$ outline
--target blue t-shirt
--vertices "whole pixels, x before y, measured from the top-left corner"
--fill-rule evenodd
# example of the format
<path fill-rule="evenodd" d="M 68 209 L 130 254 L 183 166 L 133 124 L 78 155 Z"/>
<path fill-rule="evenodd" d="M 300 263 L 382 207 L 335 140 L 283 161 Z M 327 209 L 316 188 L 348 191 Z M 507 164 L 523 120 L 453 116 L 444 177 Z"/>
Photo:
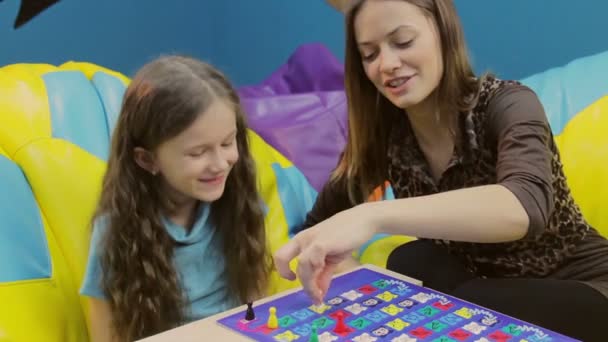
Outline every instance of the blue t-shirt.
<path fill-rule="evenodd" d="M 231 298 L 228 292 L 225 276 L 225 264 L 222 249 L 221 236 L 212 225 L 209 216 L 210 208 L 209 204 L 200 204 L 196 220 L 189 232 L 183 227 L 175 224 L 166 218 L 162 221 L 168 233 L 176 242 L 173 261 L 188 303 L 191 307 L 185 309 L 187 321 L 194 321 L 232 308 L 238 305 L 235 298 Z M 87 296 L 105 299 L 106 295 L 101 286 L 102 273 L 100 261 L 100 244 L 107 225 L 107 221 L 102 218 L 95 222 L 91 239 L 88 263 L 80 293 Z"/>

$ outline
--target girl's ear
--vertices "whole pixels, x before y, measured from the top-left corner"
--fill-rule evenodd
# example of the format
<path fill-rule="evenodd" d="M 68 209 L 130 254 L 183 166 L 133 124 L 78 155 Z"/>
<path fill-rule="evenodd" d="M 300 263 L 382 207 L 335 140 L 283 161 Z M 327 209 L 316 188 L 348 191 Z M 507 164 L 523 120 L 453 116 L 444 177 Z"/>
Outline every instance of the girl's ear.
<path fill-rule="evenodd" d="M 158 172 L 158 168 L 153 154 L 145 149 L 141 147 L 134 147 L 134 154 L 135 162 L 143 169 L 155 176 Z"/>

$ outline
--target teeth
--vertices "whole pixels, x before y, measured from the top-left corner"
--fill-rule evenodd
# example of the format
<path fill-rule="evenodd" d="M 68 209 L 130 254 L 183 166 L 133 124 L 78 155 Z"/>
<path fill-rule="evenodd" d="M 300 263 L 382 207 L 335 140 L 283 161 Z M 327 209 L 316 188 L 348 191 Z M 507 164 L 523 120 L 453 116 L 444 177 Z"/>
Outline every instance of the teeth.
<path fill-rule="evenodd" d="M 393 81 L 389 82 L 389 86 L 393 87 L 397 87 L 403 84 L 407 79 L 405 78 L 398 78 L 400 79 L 392 80 Z"/>

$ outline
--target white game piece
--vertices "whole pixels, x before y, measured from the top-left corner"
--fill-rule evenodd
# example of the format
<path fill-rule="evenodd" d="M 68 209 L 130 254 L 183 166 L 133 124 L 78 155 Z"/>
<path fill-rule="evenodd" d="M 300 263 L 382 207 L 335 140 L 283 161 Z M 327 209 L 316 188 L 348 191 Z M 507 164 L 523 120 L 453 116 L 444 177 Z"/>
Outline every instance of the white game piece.
<path fill-rule="evenodd" d="M 478 335 L 488 328 L 487 327 L 479 324 L 476 322 L 471 322 L 462 327 L 464 328 L 463 329 L 476 335 Z"/>
<path fill-rule="evenodd" d="M 350 291 L 344 293 L 340 295 L 340 296 L 352 301 L 353 301 L 362 296 L 363 296 L 362 294 L 354 290 L 350 290 Z"/>
<path fill-rule="evenodd" d="M 433 298 L 428 294 L 421 292 L 419 292 L 419 293 L 410 297 L 411 298 L 421 303 L 425 303 Z"/>
<path fill-rule="evenodd" d="M 403 334 L 399 336 L 392 339 L 391 342 L 415 342 L 418 340 L 415 338 L 413 338 L 407 335 L 407 334 Z"/>
<path fill-rule="evenodd" d="M 338 340 L 338 337 L 331 334 L 327 331 L 323 333 L 319 335 L 318 334 L 318 338 L 319 342 L 332 342 Z"/>
<path fill-rule="evenodd" d="M 353 339 L 354 342 L 373 342 L 378 340 L 377 338 L 372 336 L 367 333 L 362 334 L 354 338 Z"/>
<path fill-rule="evenodd" d="M 362 304 L 356 303 L 349 306 L 345 307 L 345 310 L 350 312 L 355 315 L 357 315 L 366 310 L 367 310 L 367 307 L 360 305 Z"/>

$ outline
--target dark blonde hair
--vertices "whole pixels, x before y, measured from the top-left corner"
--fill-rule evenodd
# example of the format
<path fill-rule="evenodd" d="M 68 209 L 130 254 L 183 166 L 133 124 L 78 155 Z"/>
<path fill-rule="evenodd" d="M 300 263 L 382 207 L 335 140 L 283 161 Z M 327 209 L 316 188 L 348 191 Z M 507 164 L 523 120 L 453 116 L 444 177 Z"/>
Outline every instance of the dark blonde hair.
<path fill-rule="evenodd" d="M 188 127 L 216 100 L 227 101 L 235 111 L 239 157 L 228 177 L 224 193 L 221 198 L 211 204 L 211 220 L 222 236 L 228 286 L 231 295 L 245 303 L 264 293 L 270 270 L 271 260 L 267 249 L 261 201 L 258 196 L 255 166 L 249 150 L 245 118 L 236 92 L 225 77 L 210 65 L 187 57 L 167 56 L 150 62 L 137 73 L 126 91 L 117 124 L 113 133 L 111 150 L 99 204 L 94 220 L 103 216 L 108 223 L 104 238 L 101 259 L 103 274 L 103 287 L 108 296 L 114 332 L 119 340 L 130 341 L 158 333 L 184 323 L 186 300 L 172 261 L 175 244 L 162 224 L 161 216 L 172 204 L 162 195 L 158 178 L 138 166 L 135 160 L 134 149 L 139 146 L 152 151 L 163 142 L 176 136 Z"/>
<path fill-rule="evenodd" d="M 369 1 L 404 1 L 415 5 L 437 25 L 444 66 L 444 71 L 438 87 L 435 91 L 435 97 L 441 101 L 437 106 L 448 113 L 466 112 L 473 107 L 479 87 L 480 81 L 476 79 L 469 62 L 461 25 L 452 0 L 353 0 L 346 15 L 345 87 L 348 102 L 349 135 L 343 155 L 330 180 L 348 191 L 349 197 L 353 204 L 360 202 L 387 179 L 387 148 L 390 129 L 399 115 L 404 115 L 403 110 L 394 105 L 380 93 L 366 75 L 356 40 L 354 22 L 363 4 Z"/>

